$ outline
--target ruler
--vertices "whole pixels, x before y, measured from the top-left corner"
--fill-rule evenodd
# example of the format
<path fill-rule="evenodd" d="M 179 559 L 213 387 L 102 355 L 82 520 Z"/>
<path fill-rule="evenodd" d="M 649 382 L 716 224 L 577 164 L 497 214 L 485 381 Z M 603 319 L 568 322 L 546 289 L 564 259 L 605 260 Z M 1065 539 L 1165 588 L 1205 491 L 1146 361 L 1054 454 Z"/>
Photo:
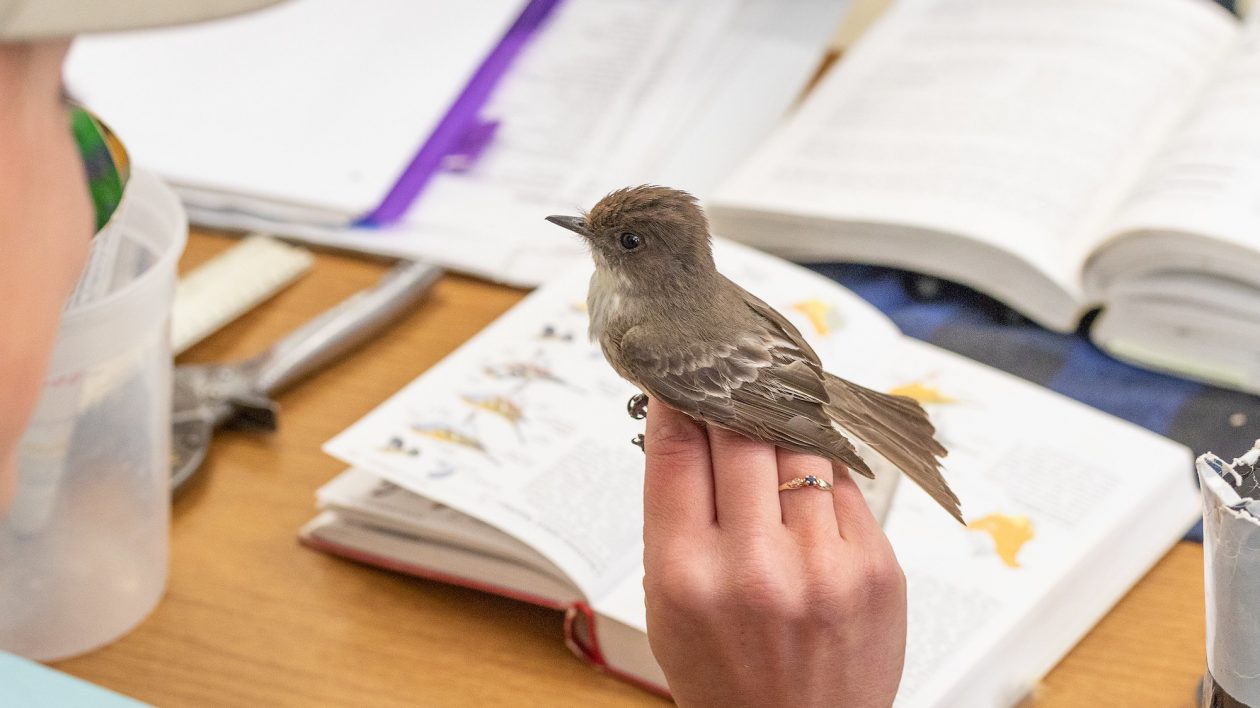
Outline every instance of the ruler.
<path fill-rule="evenodd" d="M 314 259 L 310 251 L 262 234 L 254 234 L 182 277 L 177 285 L 172 314 L 172 351 L 177 355 L 279 292 L 311 268 Z"/>

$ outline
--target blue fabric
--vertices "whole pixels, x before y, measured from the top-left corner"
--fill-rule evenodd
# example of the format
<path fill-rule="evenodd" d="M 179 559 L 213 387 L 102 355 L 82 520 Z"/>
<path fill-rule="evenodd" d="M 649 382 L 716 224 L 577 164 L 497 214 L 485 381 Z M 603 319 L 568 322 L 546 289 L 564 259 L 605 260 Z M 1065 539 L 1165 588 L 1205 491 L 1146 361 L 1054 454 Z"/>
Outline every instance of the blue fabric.
<path fill-rule="evenodd" d="M 904 333 L 1008 372 L 1183 443 L 1197 455 L 1210 451 L 1230 459 L 1249 449 L 1260 434 L 1260 398 L 1137 368 L 1107 356 L 1084 336 L 1085 325 L 1074 335 L 1048 331 L 1016 316 L 999 303 L 961 286 L 945 283 L 939 295 L 925 301 L 911 296 L 906 286 L 919 277 L 893 269 L 869 266 L 831 264 L 810 266 L 859 294 L 894 320 Z M 1201 524 L 1186 534 L 1189 540 L 1202 541 Z"/>

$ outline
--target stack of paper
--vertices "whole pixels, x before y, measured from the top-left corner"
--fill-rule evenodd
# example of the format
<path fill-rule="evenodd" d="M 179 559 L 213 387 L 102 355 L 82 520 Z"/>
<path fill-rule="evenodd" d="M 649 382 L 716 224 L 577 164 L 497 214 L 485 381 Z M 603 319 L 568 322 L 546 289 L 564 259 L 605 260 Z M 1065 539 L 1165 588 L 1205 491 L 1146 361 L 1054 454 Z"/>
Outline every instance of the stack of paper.
<path fill-rule="evenodd" d="M 194 223 L 266 231 L 386 255 L 426 258 L 486 277 L 529 286 L 580 258 L 579 245 L 540 217 L 589 206 L 603 193 L 626 184 L 658 181 L 704 194 L 767 134 L 810 80 L 848 3 L 810 0 L 784 5 L 768 0 L 498 0 L 473 4 L 395 0 L 374 4 L 371 11 L 330 0 L 297 0 L 274 9 L 206 26 L 88 39 L 75 48 L 66 77 L 70 90 L 96 109 L 127 138 L 137 160 L 164 174 L 180 190 Z M 546 17 L 521 48 L 467 128 L 468 150 L 451 156 L 393 225 L 379 229 L 348 226 L 380 205 L 473 79 L 505 41 L 520 42 L 519 19 L 541 7 Z"/>
<path fill-rule="evenodd" d="M 385 0 L 373 4 L 373 12 L 339 0 L 296 0 L 259 12 L 205 24 L 152 31 L 129 32 L 84 39 L 75 45 L 67 62 L 66 81 L 69 91 L 101 115 L 124 138 L 136 162 L 156 170 L 176 186 L 190 206 L 257 214 L 295 223 L 345 224 L 376 206 L 520 8 L 520 0 L 491 0 L 475 4 Z"/>

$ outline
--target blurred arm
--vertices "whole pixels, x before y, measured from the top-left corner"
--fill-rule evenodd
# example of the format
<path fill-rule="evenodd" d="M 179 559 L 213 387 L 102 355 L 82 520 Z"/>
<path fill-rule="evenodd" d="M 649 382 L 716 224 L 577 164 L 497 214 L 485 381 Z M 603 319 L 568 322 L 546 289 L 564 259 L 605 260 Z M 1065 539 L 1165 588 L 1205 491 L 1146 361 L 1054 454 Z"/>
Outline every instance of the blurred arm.
<path fill-rule="evenodd" d="M 39 396 L 63 306 L 82 268 L 93 230 L 93 216 L 83 165 L 69 129 L 67 116 L 60 100 L 61 65 L 70 42 L 66 40 L 0 45 L 0 513 L 7 507 L 13 484 L 15 448 Z"/>

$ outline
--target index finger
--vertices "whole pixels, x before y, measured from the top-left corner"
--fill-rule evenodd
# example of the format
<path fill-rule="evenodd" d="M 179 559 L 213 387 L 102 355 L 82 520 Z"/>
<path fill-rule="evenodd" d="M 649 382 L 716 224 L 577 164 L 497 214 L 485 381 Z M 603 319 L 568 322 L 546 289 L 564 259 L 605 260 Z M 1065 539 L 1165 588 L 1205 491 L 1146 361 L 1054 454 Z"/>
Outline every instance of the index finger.
<path fill-rule="evenodd" d="M 667 406 L 657 399 L 651 399 L 648 407 L 647 426 L 644 449 L 646 460 L 644 487 L 644 543 L 651 544 L 656 536 L 683 534 L 712 526 L 716 518 L 709 442 L 704 428 L 687 416 Z"/>

